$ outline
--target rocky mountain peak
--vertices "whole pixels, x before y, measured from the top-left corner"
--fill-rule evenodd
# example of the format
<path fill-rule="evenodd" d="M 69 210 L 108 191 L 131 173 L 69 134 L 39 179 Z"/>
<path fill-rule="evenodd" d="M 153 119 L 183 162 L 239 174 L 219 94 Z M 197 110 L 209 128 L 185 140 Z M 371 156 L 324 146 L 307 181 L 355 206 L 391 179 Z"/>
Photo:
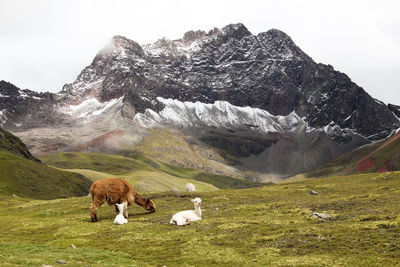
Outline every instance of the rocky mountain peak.
<path fill-rule="evenodd" d="M 388 135 L 398 121 L 388 107 L 373 100 L 364 90 L 353 83 L 347 75 L 336 71 L 329 65 L 317 64 L 295 44 L 287 34 L 274 28 L 254 36 L 242 23 L 228 25 L 220 29 L 215 28 L 207 33 L 200 30 L 186 32 L 181 40 L 172 40 L 163 38 L 151 44 L 141 46 L 137 43 L 122 36 L 114 36 L 109 44 L 99 52 L 92 64 L 84 69 L 75 82 L 67 86 L 73 96 L 69 98 L 69 102 L 77 96 L 79 100 L 94 97 L 103 102 L 124 96 L 124 105 L 134 107 L 135 112 L 142 112 L 147 108 L 160 108 L 156 97 L 177 99 L 181 101 L 199 101 L 203 103 L 213 103 L 219 99 L 241 107 L 248 106 L 265 110 L 274 115 L 287 115 L 294 111 L 301 117 L 306 117 L 312 127 L 323 127 L 333 122 L 343 129 L 350 128 L 367 137 L 378 139 Z M 367 122 L 361 118 L 369 116 L 371 121 Z M 363 106 L 368 102 L 368 107 Z M 131 112 L 130 117 L 135 115 Z"/>
<path fill-rule="evenodd" d="M 127 38 L 122 36 L 117 35 L 113 37 L 112 38 L 108 44 L 107 44 L 100 50 L 95 59 L 96 61 L 96 58 L 103 57 L 109 55 L 133 54 L 135 54 L 141 56 L 144 54 L 142 47 L 136 42 Z"/>
<path fill-rule="evenodd" d="M 17 95 L 19 90 L 16 86 L 6 81 L 2 80 L 0 82 L 0 94 L 4 96 L 8 96 Z"/>
<path fill-rule="evenodd" d="M 301 50 L 286 33 L 277 29 L 270 29 L 270 30 L 257 34 L 257 39 L 264 48 L 268 53 L 270 57 L 274 58 L 278 58 L 289 59 L 293 57 L 303 60 L 307 60 L 312 61 L 312 59 Z"/>
<path fill-rule="evenodd" d="M 201 41 L 204 36 L 206 36 L 206 32 L 204 31 L 199 30 L 197 31 L 189 31 L 185 33 L 182 39 L 182 43 L 187 46 L 192 44 L 195 41 Z"/>
<path fill-rule="evenodd" d="M 251 36 L 252 35 L 250 31 L 241 23 L 237 23 L 235 24 L 230 24 L 222 28 L 222 32 L 227 36 L 235 39 L 240 40 L 245 37 L 247 36 Z"/>

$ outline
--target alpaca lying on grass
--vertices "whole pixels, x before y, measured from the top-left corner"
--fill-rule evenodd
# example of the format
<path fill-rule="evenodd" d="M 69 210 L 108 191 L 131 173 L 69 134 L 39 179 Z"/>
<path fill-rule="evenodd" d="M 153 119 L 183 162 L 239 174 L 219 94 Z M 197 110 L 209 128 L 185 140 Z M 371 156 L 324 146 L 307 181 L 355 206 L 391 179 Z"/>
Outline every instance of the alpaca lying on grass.
<path fill-rule="evenodd" d="M 125 218 L 128 218 L 127 206 L 129 206 L 133 203 L 137 203 L 136 204 L 151 212 L 155 212 L 156 206 L 153 201 L 148 198 L 144 198 L 140 196 L 132 186 L 126 181 L 122 179 L 118 178 L 104 178 L 93 183 L 90 189 L 90 193 L 92 197 L 93 202 L 91 205 L 90 211 L 91 222 L 97 222 L 97 211 L 100 206 L 106 201 L 107 201 L 109 205 L 120 204 L 126 202 L 127 204 L 123 210 L 123 214 Z M 116 212 L 119 213 L 118 207 L 116 205 Z"/>
<path fill-rule="evenodd" d="M 125 224 L 128 223 L 127 219 L 123 216 L 123 212 L 127 207 L 127 203 L 125 202 L 122 204 L 116 204 L 117 207 L 119 211 L 119 213 L 115 218 L 113 223 L 119 225 Z"/>
<path fill-rule="evenodd" d="M 202 213 L 200 208 L 201 204 L 201 200 L 200 198 L 196 198 L 191 200 L 194 204 L 194 210 L 187 210 L 179 212 L 173 215 L 171 221 L 170 219 L 170 224 L 174 224 L 182 226 L 191 224 L 189 223 L 191 222 L 201 220 Z"/>

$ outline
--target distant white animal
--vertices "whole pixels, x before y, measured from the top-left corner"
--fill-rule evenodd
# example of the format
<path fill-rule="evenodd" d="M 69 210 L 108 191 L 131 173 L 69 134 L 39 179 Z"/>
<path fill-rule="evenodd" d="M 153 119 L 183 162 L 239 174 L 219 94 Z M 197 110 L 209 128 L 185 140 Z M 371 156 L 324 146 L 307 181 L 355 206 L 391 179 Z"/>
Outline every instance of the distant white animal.
<path fill-rule="evenodd" d="M 119 213 L 115 218 L 113 223 L 119 225 L 125 224 L 128 223 L 127 219 L 124 217 L 123 212 L 127 207 L 127 203 L 125 202 L 121 203 L 123 204 L 116 204 L 117 207 L 119 211 Z"/>
<path fill-rule="evenodd" d="M 194 185 L 191 183 L 187 183 L 186 186 L 186 192 L 194 192 L 196 190 Z"/>
<path fill-rule="evenodd" d="M 190 222 L 201 220 L 202 212 L 200 206 L 201 208 L 201 202 L 202 202 L 200 198 L 196 198 L 191 200 L 194 204 L 194 210 L 187 210 L 179 212 L 173 215 L 171 221 L 170 219 L 170 224 L 174 224 L 182 226 L 190 224 Z"/>

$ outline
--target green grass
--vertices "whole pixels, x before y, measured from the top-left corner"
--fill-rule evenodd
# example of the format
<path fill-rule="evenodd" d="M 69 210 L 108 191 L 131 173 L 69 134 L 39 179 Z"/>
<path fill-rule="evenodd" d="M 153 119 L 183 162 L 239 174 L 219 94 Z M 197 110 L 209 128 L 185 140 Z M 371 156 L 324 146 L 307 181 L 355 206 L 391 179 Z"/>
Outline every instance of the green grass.
<path fill-rule="evenodd" d="M 68 152 L 63 153 L 45 154 L 38 157 L 38 158 L 48 165 L 54 166 L 58 168 L 67 169 L 86 169 L 113 174 L 114 175 L 125 174 L 138 169 L 146 169 L 150 170 L 151 166 L 141 161 L 117 155 L 97 153 L 86 153 Z"/>
<path fill-rule="evenodd" d="M 138 152 L 121 152 L 123 155 L 115 155 L 96 153 L 83 153 L 70 152 L 66 153 L 48 154 L 40 156 L 40 159 L 47 164 L 52 165 L 58 168 L 79 173 L 87 177 L 93 181 L 103 178 L 117 176 L 125 179 L 135 186 L 136 190 L 148 192 L 157 192 L 168 191 L 173 188 L 175 188 L 180 191 L 184 191 L 187 183 L 193 183 L 196 187 L 196 191 L 213 191 L 218 189 L 239 188 L 247 188 L 265 185 L 261 183 L 252 182 L 227 176 L 211 174 L 194 169 L 179 167 L 164 163 L 160 161 L 152 159 Z"/>
<path fill-rule="evenodd" d="M 136 205 L 129 208 L 130 216 L 126 225 L 116 226 L 112 224 L 115 215 L 112 207 L 103 206 L 98 210 L 99 223 L 91 223 L 89 217 L 90 198 L 85 197 L 44 201 L 24 199 L 0 199 L 0 266 L 40 266 L 44 264 L 56 265 L 56 260 L 63 259 L 68 261 L 69 266 L 164 266 L 359 266 L 394 266 L 400 262 L 400 172 L 380 174 L 372 174 L 310 179 L 295 183 L 238 190 L 223 190 L 190 194 L 155 193 L 149 195 L 157 205 L 156 213 L 149 214 Z M 203 219 L 185 227 L 172 226 L 168 224 L 171 217 L 177 210 L 192 209 L 192 197 L 202 197 Z M 324 222 L 311 217 L 312 211 L 330 213 L 334 218 Z M 311 189 L 317 191 L 321 195 L 309 195 Z M 73 243 L 78 249 L 69 248 Z"/>
<path fill-rule="evenodd" d="M 0 150 L 0 194 L 7 195 L 15 194 L 21 197 L 27 197 L 39 199 L 50 199 L 66 197 L 87 195 L 91 182 L 86 178 L 81 175 L 75 173 L 58 170 L 47 166 L 39 162 L 27 159 L 4 150 Z"/>
<path fill-rule="evenodd" d="M 242 189 L 256 187 L 265 186 L 266 184 L 265 183 L 253 182 L 245 180 L 237 179 L 228 176 L 222 175 L 217 175 L 201 172 L 197 172 L 199 173 L 195 173 L 191 176 L 190 177 L 195 180 L 204 182 L 212 184 L 217 187 L 221 189 Z"/>

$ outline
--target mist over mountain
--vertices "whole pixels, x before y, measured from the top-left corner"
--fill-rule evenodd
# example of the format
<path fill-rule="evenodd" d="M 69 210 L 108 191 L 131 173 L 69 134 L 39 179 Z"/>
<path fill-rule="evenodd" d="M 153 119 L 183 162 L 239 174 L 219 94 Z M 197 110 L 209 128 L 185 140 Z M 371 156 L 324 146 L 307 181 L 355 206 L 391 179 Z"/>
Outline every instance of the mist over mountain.
<path fill-rule="evenodd" d="M 20 89 L 7 82 L 0 81 L 0 124 L 23 139 L 34 154 L 58 151 L 89 151 L 117 153 L 122 150 L 135 150 L 142 140 L 155 129 L 175 132 L 188 146 L 188 151 L 180 158 L 175 157 L 177 147 L 164 150 L 166 155 L 171 155 L 168 163 L 192 167 L 261 181 L 278 180 L 302 172 L 309 171 L 327 162 L 338 155 L 365 144 L 388 137 L 399 127 L 399 107 L 374 99 L 345 74 L 337 71 L 331 66 L 315 62 L 298 47 L 288 35 L 274 28 L 254 36 L 244 25 L 239 23 L 207 31 L 189 31 L 180 40 L 161 39 L 152 44 L 141 45 L 122 36 L 114 36 L 72 83 L 66 84 L 59 93 L 39 93 Z M 171 147 L 175 146 L 173 135 L 169 135 Z M 146 149 L 150 151 L 161 149 L 155 145 Z"/>

